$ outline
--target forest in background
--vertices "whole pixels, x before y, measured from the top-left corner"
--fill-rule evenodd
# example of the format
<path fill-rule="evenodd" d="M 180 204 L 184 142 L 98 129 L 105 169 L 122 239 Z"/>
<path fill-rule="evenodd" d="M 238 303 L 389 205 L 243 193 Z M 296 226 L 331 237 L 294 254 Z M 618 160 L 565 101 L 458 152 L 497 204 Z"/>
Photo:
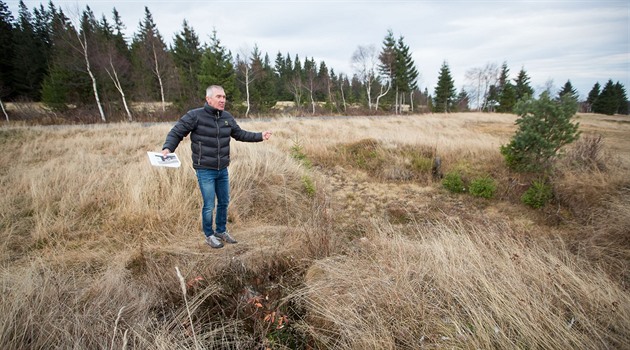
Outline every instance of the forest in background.
<path fill-rule="evenodd" d="M 167 43 L 159 31 L 148 7 L 131 39 L 122 34 L 126 26 L 117 10 L 113 7 L 111 19 L 104 15 L 99 18 L 88 6 L 79 14 L 68 15 L 51 1 L 30 10 L 21 0 L 16 19 L 4 1 L 0 1 L 0 45 L 4 48 L 0 61 L 0 102 L 42 102 L 46 110 L 66 121 L 95 122 L 83 115 L 99 116 L 102 122 L 121 120 L 139 120 L 132 104 L 157 103 L 156 118 L 166 118 L 170 109 L 177 112 L 199 106 L 207 86 L 215 83 L 224 87 L 231 102 L 229 109 L 238 116 L 267 115 L 271 113 L 288 112 L 296 115 L 401 113 L 481 111 L 512 113 L 517 101 L 534 94 L 527 71 L 523 68 L 511 79 L 508 63 L 489 63 L 466 72 L 464 88 L 457 92 L 447 61 L 443 62 L 432 96 L 427 88 L 418 86 L 419 72 L 402 34 L 397 38 L 391 30 L 387 32 L 379 49 L 374 46 L 358 46 L 351 58 L 353 70 L 351 75 L 337 72 L 322 60 L 279 52 L 273 58 L 255 46 L 251 52 L 240 52 L 235 55 L 224 47 L 215 30 L 208 42 L 201 42 L 194 29 L 184 20 L 172 43 Z M 605 114 L 628 114 L 628 101 L 624 85 L 609 79 L 603 86 L 596 82 L 585 101 L 581 101 L 581 111 Z M 548 91 L 559 98 L 567 93 L 577 99 L 579 95 L 568 80 L 560 91 Z M 17 109 L 11 119 L 26 119 L 42 109 Z M 7 122 L 10 117 L 2 103 L 2 109 Z"/>

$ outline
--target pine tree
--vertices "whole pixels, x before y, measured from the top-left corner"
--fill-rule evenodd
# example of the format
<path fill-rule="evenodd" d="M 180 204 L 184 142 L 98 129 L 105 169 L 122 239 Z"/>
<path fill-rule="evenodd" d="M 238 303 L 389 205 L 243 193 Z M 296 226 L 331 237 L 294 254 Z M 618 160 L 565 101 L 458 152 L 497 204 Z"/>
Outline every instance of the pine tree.
<path fill-rule="evenodd" d="M 615 94 L 617 98 L 619 107 L 618 108 L 617 113 L 620 114 L 627 115 L 628 113 L 628 99 L 626 94 L 625 87 L 619 82 L 617 82 L 614 87 L 615 89 Z"/>
<path fill-rule="evenodd" d="M 52 40 L 52 51 L 49 71 L 41 86 L 42 95 L 41 100 L 48 106 L 56 110 L 63 111 L 67 109 L 69 104 L 82 106 L 95 100 L 92 87 L 92 83 L 86 69 L 85 57 L 79 41 L 81 28 L 75 28 L 63 12 L 59 10 L 53 15 L 51 36 Z"/>
<path fill-rule="evenodd" d="M 550 169 L 552 162 L 560 152 L 562 147 L 576 140 L 579 135 L 578 124 L 573 124 L 570 119 L 577 113 L 577 101 L 565 94 L 559 101 L 554 101 L 547 92 L 543 92 L 538 100 L 531 97 L 520 101 L 516 105 L 515 110 L 519 117 L 516 122 L 518 129 L 508 145 L 501 146 L 500 150 L 510 168 L 517 171 L 527 171 L 538 172 Z"/>
<path fill-rule="evenodd" d="M 517 102 L 523 99 L 526 99 L 534 95 L 534 89 L 530 85 L 530 79 L 527 74 L 523 67 L 519 72 L 517 77 L 515 80 L 515 97 Z"/>
<path fill-rule="evenodd" d="M 14 81 L 11 73 L 13 70 L 14 45 L 13 38 L 14 32 L 13 23 L 14 19 L 6 4 L 2 1 L 0 1 L 0 46 L 3 52 L 0 56 L 0 98 L 4 101 L 5 97 L 12 97 Z"/>
<path fill-rule="evenodd" d="M 568 80 L 558 94 L 558 99 L 560 99 L 564 96 L 566 95 L 573 99 L 577 102 L 579 98 L 579 94 L 578 94 L 577 90 L 574 89 L 570 81 L 571 80 Z"/>
<path fill-rule="evenodd" d="M 228 98 L 228 102 L 235 105 L 239 104 L 242 100 L 236 82 L 236 74 L 234 66 L 232 62 L 232 53 L 222 45 L 217 35 L 216 30 L 213 30 L 209 46 L 203 51 L 200 70 L 199 81 L 204 89 L 211 85 L 219 85 L 223 87 Z"/>
<path fill-rule="evenodd" d="M 293 101 L 295 102 L 297 108 L 301 110 L 302 104 L 302 97 L 304 85 L 305 75 L 301 62 L 297 53 L 293 62 L 293 67 L 287 78 L 287 84 L 285 88 L 291 93 Z M 290 60 L 287 56 L 287 67 L 291 66 L 290 65 Z"/>
<path fill-rule="evenodd" d="M 316 101 L 324 102 L 328 100 L 330 91 L 330 77 L 328 69 L 326 64 L 324 61 L 320 61 L 317 71 L 316 80 L 319 87 L 315 95 Z"/>
<path fill-rule="evenodd" d="M 13 37 L 14 42 L 13 69 L 12 79 L 14 83 L 14 88 L 17 94 L 37 102 L 40 98 L 40 92 L 41 84 L 47 72 L 46 58 L 41 53 L 45 44 L 39 41 L 35 31 L 33 17 L 23 1 L 20 1 L 18 18 Z"/>
<path fill-rule="evenodd" d="M 595 101 L 593 105 L 593 112 L 595 113 L 611 115 L 616 114 L 619 108 L 619 99 L 617 95 L 615 87 L 612 81 L 613 80 L 609 80 L 604 87 L 601 93 Z"/>
<path fill-rule="evenodd" d="M 498 105 L 495 111 L 502 113 L 512 113 L 516 102 L 516 93 L 514 85 L 511 82 L 509 78 L 509 70 L 506 62 L 504 62 L 501 68 L 501 72 L 499 76 L 499 85 L 500 89 L 498 101 Z"/>
<path fill-rule="evenodd" d="M 171 51 L 176 68 L 177 67 L 182 85 L 179 93 L 178 100 L 186 106 L 191 107 L 198 104 L 199 98 L 204 95 L 205 88 L 199 83 L 198 76 L 201 65 L 202 53 L 201 45 L 198 37 L 193 28 L 192 29 L 184 19 L 181 32 L 176 34 L 174 40 L 174 44 Z"/>
<path fill-rule="evenodd" d="M 278 96 L 275 89 L 276 83 L 276 78 L 273 67 L 271 65 L 271 61 L 268 54 L 265 54 L 265 57 L 263 58 L 262 67 L 261 78 L 254 84 L 254 88 L 261 91 L 261 99 L 260 104 L 262 112 L 266 112 L 270 110 L 276 104 L 278 100 Z"/>
<path fill-rule="evenodd" d="M 253 110 L 257 112 L 267 112 L 274 106 L 277 100 L 275 97 L 275 85 L 273 69 L 271 68 L 268 55 L 263 58 L 262 59 L 260 49 L 255 45 L 251 54 L 251 58 L 249 63 L 251 68 L 253 80 L 250 90 L 251 96 L 251 102 L 253 106 Z"/>
<path fill-rule="evenodd" d="M 135 94 L 136 100 L 147 101 L 152 101 L 161 100 L 162 104 L 162 110 L 165 110 L 166 101 L 172 90 L 176 90 L 178 78 L 172 56 L 168 53 L 166 45 L 163 38 L 154 22 L 153 17 L 148 7 L 145 7 L 145 17 L 139 24 L 139 28 L 134 36 L 131 47 Z"/>
<path fill-rule="evenodd" d="M 291 96 L 286 88 L 290 74 L 291 69 L 290 62 L 285 59 L 281 52 L 277 52 L 274 68 L 275 77 L 275 91 L 276 99 L 282 101 L 286 101 L 291 100 Z M 287 52 L 286 56 L 290 61 L 289 56 Z"/>
<path fill-rule="evenodd" d="M 395 77 L 396 71 L 395 63 L 396 61 L 396 41 L 393 34 L 391 28 L 387 33 L 387 34 L 383 41 L 383 45 L 381 51 L 379 55 L 379 62 L 378 69 L 380 74 L 384 81 L 388 82 L 392 84 Z"/>
<path fill-rule="evenodd" d="M 316 79 L 317 77 L 317 70 L 316 63 L 312 57 L 310 61 L 307 57 L 304 63 L 304 69 L 305 75 L 304 88 L 308 91 L 309 95 L 309 99 L 311 104 L 311 113 L 315 114 L 316 109 L 315 96 L 319 90 L 319 86 Z"/>
<path fill-rule="evenodd" d="M 411 101 L 413 91 L 417 90 L 417 79 L 419 75 L 412 57 L 408 46 L 404 42 L 404 38 L 400 35 L 395 51 L 396 55 L 395 70 L 395 80 L 394 84 L 396 91 L 397 101 L 396 103 L 398 112 L 400 112 L 400 106 L 404 103 L 406 94 L 409 94 L 410 100 Z"/>
<path fill-rule="evenodd" d="M 433 112 L 451 112 L 453 109 L 453 105 L 456 100 L 456 91 L 454 82 L 451 76 L 450 69 L 446 61 L 444 61 L 441 67 L 437 85 L 434 91 L 435 97 L 433 100 Z"/>
<path fill-rule="evenodd" d="M 593 107 L 596 101 L 599 97 L 601 88 L 600 84 L 597 81 L 589 93 L 586 102 L 588 107 L 588 112 L 592 112 L 593 111 Z"/>
<path fill-rule="evenodd" d="M 381 50 L 379 54 L 379 62 L 378 66 L 380 86 L 375 105 L 375 110 L 378 110 L 379 105 L 381 98 L 385 97 L 394 85 L 396 77 L 396 61 L 397 57 L 396 50 L 396 42 L 392 30 L 389 29 L 383 41 Z"/>

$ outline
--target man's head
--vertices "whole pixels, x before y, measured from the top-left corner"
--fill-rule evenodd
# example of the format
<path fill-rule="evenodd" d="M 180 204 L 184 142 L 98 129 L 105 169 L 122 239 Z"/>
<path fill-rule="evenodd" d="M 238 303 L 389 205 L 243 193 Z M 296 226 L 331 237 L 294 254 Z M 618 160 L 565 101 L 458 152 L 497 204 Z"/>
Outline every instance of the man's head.
<path fill-rule="evenodd" d="M 224 90 L 221 86 L 215 85 L 211 85 L 206 90 L 206 100 L 209 105 L 219 110 L 224 110 L 226 101 L 226 96 Z"/>

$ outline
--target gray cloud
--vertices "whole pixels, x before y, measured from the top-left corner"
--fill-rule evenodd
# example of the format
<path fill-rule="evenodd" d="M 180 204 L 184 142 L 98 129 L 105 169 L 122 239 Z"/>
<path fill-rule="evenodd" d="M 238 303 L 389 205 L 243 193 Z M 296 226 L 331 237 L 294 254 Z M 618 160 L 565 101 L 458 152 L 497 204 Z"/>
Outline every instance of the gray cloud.
<path fill-rule="evenodd" d="M 318 63 L 323 60 L 338 73 L 352 74 L 350 57 L 358 45 L 374 45 L 379 49 L 388 29 L 392 29 L 396 37 L 402 36 L 413 53 L 413 57 L 422 77 L 420 85 L 431 92 L 436 84 L 441 62 L 447 61 L 459 90 L 465 83 L 464 77 L 467 70 L 493 62 L 501 65 L 505 60 L 508 64 L 513 79 L 522 67 L 528 72 L 534 89 L 553 79 L 555 87 L 561 87 L 568 79 L 584 97 L 597 81 L 603 85 L 609 78 L 630 87 L 629 26 L 630 6 L 627 1 L 402 1 L 308 1 L 304 0 L 218 1 L 93 1 L 53 1 L 62 8 L 89 5 L 99 18 L 102 13 L 109 17 L 114 6 L 120 12 L 130 38 L 144 16 L 144 7 L 148 6 L 162 35 L 170 43 L 175 33 L 180 32 L 184 18 L 194 28 L 201 40 L 207 42 L 214 28 L 222 43 L 235 54 L 242 48 L 256 45 L 273 60 L 277 53 L 297 55 L 302 59 L 313 57 Z M 17 1 L 8 1 L 11 11 L 17 16 Z M 41 1 L 26 1 L 28 8 L 40 5 Z"/>

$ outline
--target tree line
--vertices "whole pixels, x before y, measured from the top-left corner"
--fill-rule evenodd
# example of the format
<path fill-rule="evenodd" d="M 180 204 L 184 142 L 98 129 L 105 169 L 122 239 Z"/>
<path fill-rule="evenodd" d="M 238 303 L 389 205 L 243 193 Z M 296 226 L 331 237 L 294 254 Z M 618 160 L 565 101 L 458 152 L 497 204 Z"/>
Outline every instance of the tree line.
<path fill-rule="evenodd" d="M 132 103 L 157 102 L 164 113 L 169 108 L 185 109 L 198 106 L 203 100 L 205 88 L 212 84 L 222 85 L 230 99 L 232 110 L 238 115 L 261 114 L 269 112 L 280 101 L 290 101 L 304 113 L 347 113 L 358 108 L 362 111 L 402 113 L 407 111 L 434 112 L 448 112 L 474 110 L 512 113 L 516 102 L 535 93 L 523 67 L 512 83 L 506 62 L 499 68 L 494 64 L 468 70 L 465 87 L 457 93 L 447 61 L 442 64 L 433 97 L 418 86 L 419 72 L 403 36 L 396 37 L 391 29 L 387 32 L 379 49 L 372 45 L 358 46 L 351 58 L 353 72 L 352 76 L 336 72 L 323 61 L 278 52 L 273 60 L 256 46 L 249 52 L 239 52 L 235 55 L 224 46 L 214 30 L 208 42 L 201 42 L 194 29 L 184 20 L 172 43 L 167 44 L 158 29 L 148 6 L 131 39 L 122 34 L 126 28 L 118 11 L 113 7 L 111 19 L 103 15 L 99 19 L 88 6 L 79 14 L 68 15 L 50 1 L 31 10 L 20 0 L 18 15 L 15 19 L 4 1 L 0 1 L 0 46 L 4 51 L 0 59 L 0 104 L 8 120 L 2 101 L 40 101 L 51 109 L 63 112 L 73 108 L 94 108 L 104 123 L 113 115 L 134 121 Z M 609 114 L 628 113 L 628 102 L 623 84 L 609 82 L 602 88 L 597 82 L 584 103 L 586 111 Z M 569 94 L 577 99 L 577 93 L 568 81 L 558 95 Z"/>

